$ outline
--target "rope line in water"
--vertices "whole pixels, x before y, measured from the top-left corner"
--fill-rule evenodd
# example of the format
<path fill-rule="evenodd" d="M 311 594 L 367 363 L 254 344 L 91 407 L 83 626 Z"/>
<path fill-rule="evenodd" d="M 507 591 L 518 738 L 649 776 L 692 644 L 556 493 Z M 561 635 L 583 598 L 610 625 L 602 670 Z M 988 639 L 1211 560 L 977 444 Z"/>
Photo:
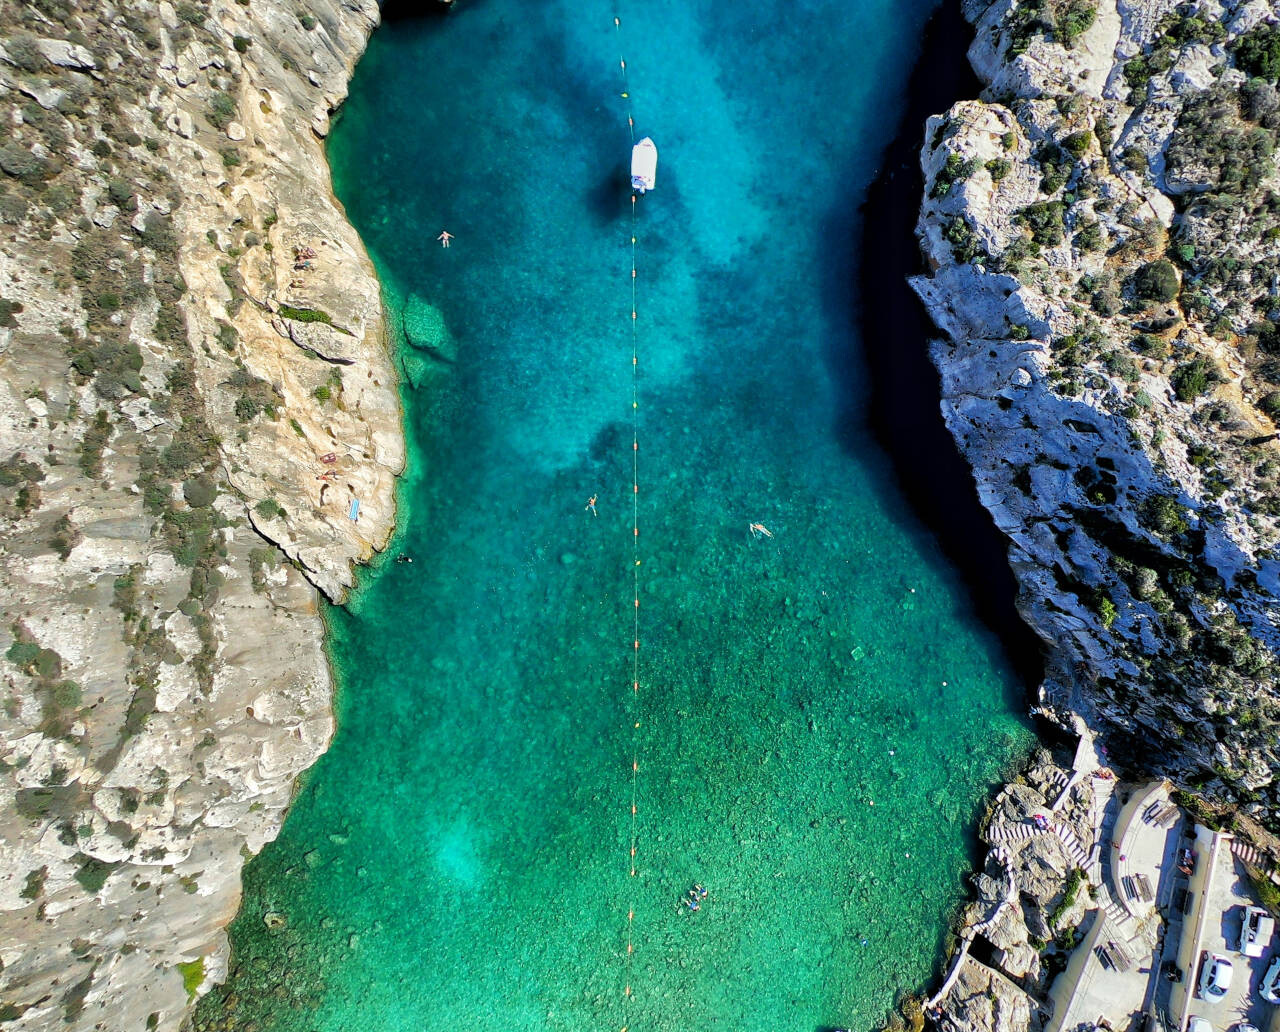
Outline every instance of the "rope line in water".
<path fill-rule="evenodd" d="M 634 191 L 631 196 L 630 244 L 631 252 L 630 288 L 631 294 L 631 363 L 632 367 L 631 398 L 633 441 L 633 552 L 632 556 L 633 612 L 632 687 L 630 701 L 631 747 L 629 854 L 629 879 L 637 878 L 638 765 L 640 717 L 640 574 L 638 456 L 639 421 L 638 412 L 638 358 L 637 251 L 638 221 L 637 197 Z M 626 925 L 625 985 L 622 1004 L 623 1016 L 621 1032 L 628 1032 L 633 994 L 632 983 L 634 948 L 635 893 L 634 880 L 628 894 Z M 625 57 L 619 57 L 619 67 L 629 135 L 634 147 L 635 129 Z M 613 21 L 621 52 L 621 19 L 615 14 Z"/>

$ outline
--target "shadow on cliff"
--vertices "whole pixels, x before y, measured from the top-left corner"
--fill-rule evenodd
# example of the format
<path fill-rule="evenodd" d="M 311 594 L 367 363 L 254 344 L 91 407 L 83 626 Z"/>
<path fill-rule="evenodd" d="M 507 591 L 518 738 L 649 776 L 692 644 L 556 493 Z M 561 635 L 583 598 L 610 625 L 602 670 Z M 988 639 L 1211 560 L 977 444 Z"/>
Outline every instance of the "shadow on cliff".
<path fill-rule="evenodd" d="M 426 20 L 442 18 L 450 13 L 452 5 L 441 0 L 380 0 L 379 4 L 381 19 L 385 22 L 397 21 L 401 22 L 419 19 Z"/>
<path fill-rule="evenodd" d="M 852 451 L 858 428 L 869 426 L 894 467 L 899 488 L 961 574 L 982 620 L 998 635 L 1019 678 L 1030 693 L 1044 676 L 1041 643 L 1015 611 L 1016 582 L 1007 560 L 1007 542 L 979 501 L 971 472 L 945 425 L 939 409 L 940 379 L 928 356 L 928 340 L 938 334 L 905 278 L 924 270 L 913 230 L 924 187 L 918 161 L 926 118 L 963 99 L 978 97 L 981 87 L 964 54 L 973 31 L 961 15 L 959 0 L 945 0 L 926 27 L 919 58 L 908 85 L 904 114 L 855 224 L 845 211 L 832 220 L 841 240 L 854 239 L 857 250 L 853 339 L 836 340 L 828 357 L 834 372 L 845 381 L 849 404 L 841 416 L 840 437 Z M 829 285 L 846 296 L 851 285 L 846 281 Z"/>

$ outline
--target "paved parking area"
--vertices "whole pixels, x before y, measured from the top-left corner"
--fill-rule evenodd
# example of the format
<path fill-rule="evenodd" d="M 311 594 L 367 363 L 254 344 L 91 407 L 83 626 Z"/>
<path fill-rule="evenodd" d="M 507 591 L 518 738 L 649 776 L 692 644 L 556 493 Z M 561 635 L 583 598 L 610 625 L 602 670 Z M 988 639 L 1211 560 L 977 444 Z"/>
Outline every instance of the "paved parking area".
<path fill-rule="evenodd" d="M 1230 992 L 1221 1002 L 1212 1003 L 1195 996 L 1189 1009 L 1190 1015 L 1200 1015 L 1211 1022 L 1216 1032 L 1227 1032 L 1241 1022 L 1249 1022 L 1264 1032 L 1270 1028 L 1275 1006 L 1264 1001 L 1258 991 L 1259 984 L 1273 953 L 1277 947 L 1275 937 L 1262 958 L 1248 958 L 1238 952 L 1244 908 L 1256 902 L 1252 897 L 1250 884 L 1243 865 L 1227 847 L 1219 851 L 1216 864 L 1208 883 L 1208 914 L 1200 947 L 1202 951 L 1215 952 L 1227 957 L 1234 968 Z M 1198 987 L 1201 965 L 1199 961 L 1189 976 Z"/>

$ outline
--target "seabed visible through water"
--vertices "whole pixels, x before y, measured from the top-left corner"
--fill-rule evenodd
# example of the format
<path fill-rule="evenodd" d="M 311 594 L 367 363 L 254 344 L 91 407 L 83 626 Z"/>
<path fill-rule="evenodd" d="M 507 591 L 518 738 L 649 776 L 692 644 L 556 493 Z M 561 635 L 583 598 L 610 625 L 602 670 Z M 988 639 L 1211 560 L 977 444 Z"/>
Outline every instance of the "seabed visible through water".
<path fill-rule="evenodd" d="M 411 466 L 400 489 L 400 535 L 347 607 L 330 611 L 332 656 L 341 684 L 337 740 L 306 780 L 280 838 L 249 866 L 230 983 L 202 1005 L 201 1021 L 262 1032 L 513 1030 L 871 1029 L 903 990 L 923 986 L 937 965 L 948 913 L 964 895 L 977 806 L 988 787 L 1030 747 L 1020 685 L 943 556 L 906 509 L 860 415 L 869 390 L 858 349 L 921 345 L 917 341 L 855 340 L 855 212 L 890 134 L 932 0 L 655 1 L 614 10 L 560 1 L 473 0 L 442 19 L 391 22 L 374 34 L 329 150 L 338 192 L 377 263 L 392 316 L 413 343 L 401 345 Z M 630 141 L 617 66 L 625 52 L 637 130 L 659 144 L 658 190 L 640 199 L 636 236 L 638 448 L 633 454 L 630 203 L 625 174 Z M 640 692 L 632 710 L 635 541 L 640 554 Z M 636 877 L 630 877 L 632 758 L 636 756 Z M 697 913 L 680 902 L 695 881 L 709 890 Z"/>

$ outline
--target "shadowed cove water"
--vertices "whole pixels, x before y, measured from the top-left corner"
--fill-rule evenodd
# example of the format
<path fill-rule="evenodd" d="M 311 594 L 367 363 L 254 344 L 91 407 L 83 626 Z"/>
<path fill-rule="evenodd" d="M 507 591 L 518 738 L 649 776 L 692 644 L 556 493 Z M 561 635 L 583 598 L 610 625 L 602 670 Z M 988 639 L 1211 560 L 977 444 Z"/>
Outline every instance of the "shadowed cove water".
<path fill-rule="evenodd" d="M 943 558 L 904 510 L 885 462 L 847 416 L 871 388 L 831 356 L 849 354 L 854 213 L 899 113 L 897 100 L 933 2 L 893 0 L 659 0 L 614 11 L 576 3 L 475 0 L 442 19 L 394 22 L 379 30 L 358 70 L 330 149 L 338 192 L 377 262 L 404 344 L 405 408 L 413 460 L 400 494 L 401 533 L 391 552 L 414 559 L 370 570 L 349 609 L 331 611 L 332 653 L 341 681 L 338 738 L 307 780 L 280 838 L 249 869 L 232 983 L 203 1006 L 202 1019 L 288 1032 L 498 1030 L 795 1030 L 875 1024 L 900 989 L 921 986 L 935 966 L 948 911 L 963 896 L 975 811 L 985 790 L 1030 744 L 1018 686 Z M 638 234 L 641 692 L 638 730 L 632 719 L 632 450 L 628 137 L 617 62 L 625 53 L 638 129 L 661 148 L 657 191 L 640 199 Z M 637 877 L 628 876 L 632 745 L 639 751 Z M 710 890 L 696 914 L 679 903 L 695 880 Z M 634 957 L 626 962 L 626 913 L 634 906 Z M 753 539 L 748 523 L 764 522 L 774 538 Z M 861 347 L 920 346 L 877 339 Z"/>

